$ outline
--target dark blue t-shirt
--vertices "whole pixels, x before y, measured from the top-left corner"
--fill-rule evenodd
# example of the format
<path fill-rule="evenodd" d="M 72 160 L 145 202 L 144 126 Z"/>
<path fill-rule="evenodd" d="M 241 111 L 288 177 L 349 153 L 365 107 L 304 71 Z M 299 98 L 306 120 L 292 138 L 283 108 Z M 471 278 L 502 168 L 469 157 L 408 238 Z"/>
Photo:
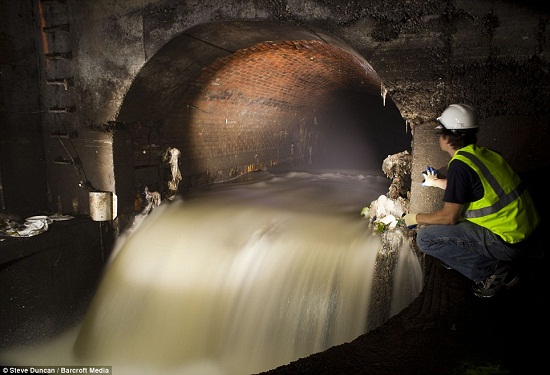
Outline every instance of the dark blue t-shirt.
<path fill-rule="evenodd" d="M 444 193 L 443 200 L 445 202 L 461 204 L 465 204 L 476 201 L 482 198 L 484 194 L 484 189 L 480 179 L 477 173 L 463 161 L 455 159 L 451 161 L 448 167 L 447 180 L 447 185 Z"/>

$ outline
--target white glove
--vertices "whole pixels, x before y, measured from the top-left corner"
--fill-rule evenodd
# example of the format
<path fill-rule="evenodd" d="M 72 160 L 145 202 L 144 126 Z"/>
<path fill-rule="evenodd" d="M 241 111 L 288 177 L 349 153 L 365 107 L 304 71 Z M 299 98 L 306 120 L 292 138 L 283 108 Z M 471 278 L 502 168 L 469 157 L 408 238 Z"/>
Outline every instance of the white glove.
<path fill-rule="evenodd" d="M 425 181 L 420 185 L 429 187 L 431 186 L 434 187 L 436 186 L 435 181 L 438 180 L 437 175 L 437 170 L 432 167 L 427 166 L 425 171 L 421 173 Z"/>
<path fill-rule="evenodd" d="M 403 219 L 407 228 L 411 229 L 415 226 L 417 225 L 417 220 L 416 218 L 417 214 L 415 213 L 409 213 L 404 216 Z"/>

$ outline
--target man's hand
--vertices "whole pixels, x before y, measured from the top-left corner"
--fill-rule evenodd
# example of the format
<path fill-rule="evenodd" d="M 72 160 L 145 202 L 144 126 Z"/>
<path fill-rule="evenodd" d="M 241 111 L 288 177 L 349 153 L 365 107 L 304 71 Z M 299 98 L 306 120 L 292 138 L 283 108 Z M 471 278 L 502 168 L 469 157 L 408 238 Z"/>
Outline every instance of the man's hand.
<path fill-rule="evenodd" d="M 407 228 L 411 229 L 417 225 L 417 221 L 416 218 L 417 214 L 415 213 L 409 213 L 404 216 L 403 219 Z"/>
<path fill-rule="evenodd" d="M 425 171 L 421 173 L 425 181 L 420 185 L 423 186 L 431 187 L 436 187 L 436 185 L 435 181 L 438 180 L 437 175 L 437 170 L 432 167 L 427 166 Z"/>

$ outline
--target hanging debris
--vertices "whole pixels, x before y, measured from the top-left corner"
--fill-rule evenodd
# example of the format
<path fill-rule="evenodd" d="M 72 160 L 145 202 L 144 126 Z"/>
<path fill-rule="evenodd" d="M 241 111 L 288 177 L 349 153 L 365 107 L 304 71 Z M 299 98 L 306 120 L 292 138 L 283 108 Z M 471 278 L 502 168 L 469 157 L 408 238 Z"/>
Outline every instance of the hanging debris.
<path fill-rule="evenodd" d="M 177 193 L 180 181 L 182 180 L 182 176 L 179 167 L 178 163 L 180 154 L 180 151 L 176 148 L 169 147 L 163 157 L 163 161 L 168 161 L 169 165 L 170 163 L 172 179 L 168 183 L 168 188 L 172 194 L 167 199 L 173 199 Z"/>
<path fill-rule="evenodd" d="M 386 175 L 386 176 L 392 180 L 389 190 L 388 196 L 393 199 L 400 197 L 410 199 L 411 177 L 411 172 L 412 156 L 407 150 L 396 154 L 390 155 L 383 161 L 382 170 Z"/>

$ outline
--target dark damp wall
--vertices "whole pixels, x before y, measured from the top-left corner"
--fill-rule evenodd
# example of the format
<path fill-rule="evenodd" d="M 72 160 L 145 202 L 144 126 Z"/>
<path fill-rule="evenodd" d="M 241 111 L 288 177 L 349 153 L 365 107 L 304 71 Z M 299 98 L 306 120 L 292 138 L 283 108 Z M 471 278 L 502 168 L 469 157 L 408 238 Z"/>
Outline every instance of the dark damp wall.
<path fill-rule="evenodd" d="M 165 147 L 173 146 L 163 129 L 181 125 L 185 132 L 194 131 L 189 122 L 202 109 L 191 101 L 190 91 L 219 59 L 235 59 L 239 51 L 247 51 L 272 41 L 315 41 L 349 53 L 340 65 L 348 68 L 368 62 L 380 87 L 378 98 L 394 105 L 400 115 L 398 136 L 410 141 L 411 131 L 415 131 L 413 181 L 420 180 L 420 166 L 427 164 L 444 165 L 445 159 L 434 146 L 429 130 L 435 117 L 451 102 L 468 102 L 477 107 L 485 127 L 481 139 L 510 158 L 515 168 L 526 171 L 548 163 L 543 146 L 548 127 L 548 11 L 533 1 L 361 1 L 341 4 L 316 1 L 206 1 L 198 4 L 173 0 L 112 2 L 108 1 L 2 1 L 0 33 L 2 94 L 0 157 L 3 211 L 24 216 L 44 211 L 88 214 L 88 189 L 120 191 L 125 210 L 132 206 L 132 194 L 148 182 L 165 183 L 169 172 L 159 159 Z M 244 157 L 234 166 L 201 156 L 185 169 L 196 182 L 228 177 L 245 167 L 275 163 L 289 157 L 291 145 L 299 143 L 300 120 L 308 126 L 325 123 L 333 141 L 369 138 L 359 127 L 335 128 L 333 118 L 361 119 L 366 116 L 364 107 L 351 101 L 345 103 L 351 113 L 330 109 L 339 92 L 348 89 L 340 98 L 351 97 L 360 78 L 352 73 L 344 86 L 327 86 L 328 68 L 325 73 L 301 78 L 288 86 L 306 88 L 307 104 L 289 95 L 278 126 L 290 126 L 289 138 L 280 149 L 270 146 L 262 157 L 248 143 L 242 153 L 220 152 L 224 136 L 209 136 L 222 160 L 230 154 Z M 232 109 L 243 119 L 267 123 L 276 116 L 270 111 L 246 111 L 242 103 Z M 218 25 L 235 21 L 244 23 L 259 21 L 278 24 L 282 27 L 259 28 L 243 24 L 241 28 L 224 27 L 222 39 Z M 187 50 L 162 54 L 165 47 L 188 34 Z M 173 57 L 183 58 L 182 84 L 174 85 Z M 141 83 L 146 83 L 148 96 L 136 101 L 130 97 Z M 178 98 L 179 111 L 166 112 L 163 100 Z M 227 97 L 236 98 L 227 91 L 215 93 L 214 109 Z M 155 79 L 145 75 L 149 62 L 156 60 Z M 265 103 L 283 93 L 271 90 Z M 215 82 L 207 80 L 211 86 L 198 95 L 211 93 Z M 353 143 L 349 150 L 359 154 L 362 148 Z M 316 90 L 328 95 L 323 99 L 315 99 Z M 303 119 L 291 117 L 291 111 L 303 113 Z M 185 139 L 177 139 L 177 146 L 186 149 Z M 136 113 L 158 114 L 162 116 L 138 117 Z M 419 208 L 433 203 L 417 199 Z M 272 130 L 265 138 L 274 143 L 275 136 Z M 347 159 L 338 153 L 330 161 Z M 253 92 L 241 99 L 255 100 Z M 325 155 L 333 155 L 337 150 L 331 148 Z M 303 152 L 296 159 L 308 160 Z M 175 90 L 168 95 L 161 88 Z M 306 72 L 302 66 L 293 72 Z M 194 108 L 194 114 L 182 109 Z M 418 184 L 413 184 L 413 198 Z"/>

